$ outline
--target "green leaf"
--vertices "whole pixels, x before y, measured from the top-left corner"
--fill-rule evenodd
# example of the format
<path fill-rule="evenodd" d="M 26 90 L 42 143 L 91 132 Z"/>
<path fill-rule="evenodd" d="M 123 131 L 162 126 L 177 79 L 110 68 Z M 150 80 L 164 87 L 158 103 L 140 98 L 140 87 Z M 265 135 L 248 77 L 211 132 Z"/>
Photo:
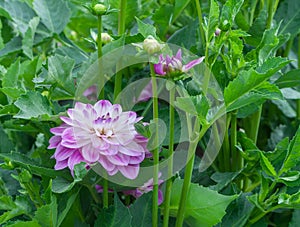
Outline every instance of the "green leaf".
<path fill-rule="evenodd" d="M 174 6 L 169 4 L 163 4 L 156 10 L 154 14 L 151 18 L 156 26 L 159 37 L 164 40 L 166 36 L 165 36 L 168 31 L 169 27 L 170 25 L 171 27 L 171 21 L 172 17 L 174 20 L 173 12 Z M 177 2 L 176 0 L 176 2 L 175 5 Z"/>
<path fill-rule="evenodd" d="M 56 197 L 53 196 L 52 198 L 52 202 L 51 203 L 38 208 L 35 213 L 35 214 L 34 218 L 38 221 L 41 226 L 46 227 L 52 227 L 57 226 L 57 206 Z"/>
<path fill-rule="evenodd" d="M 300 99 L 300 92 L 294 89 L 290 88 L 282 88 L 281 90 L 281 94 L 282 93 L 284 98 L 287 99 Z"/>
<path fill-rule="evenodd" d="M 298 22 L 300 19 L 300 2 L 297 0 L 286 0 L 282 2 L 281 2 L 277 11 L 274 18 L 279 22 L 282 20 L 281 26 L 280 29 L 280 33 L 290 33 L 292 37 L 295 37 L 300 31 L 300 25 Z"/>
<path fill-rule="evenodd" d="M 134 203 L 129 209 L 132 216 L 132 219 L 131 226 L 147 227 L 151 227 L 152 225 L 152 193 L 150 192 L 148 193 L 147 193 L 138 198 Z"/>
<path fill-rule="evenodd" d="M 283 164 L 279 172 L 279 176 L 295 167 L 295 166 L 299 165 L 300 159 L 300 127 L 299 127 L 294 137 L 291 141 L 288 150 L 288 152 L 285 159 Z"/>
<path fill-rule="evenodd" d="M 15 223 L 7 225 L 7 227 L 25 227 L 23 226 L 30 227 L 41 227 L 43 226 L 39 224 L 37 220 L 34 220 L 30 221 L 16 221 Z"/>
<path fill-rule="evenodd" d="M 39 17 L 35 17 L 30 20 L 28 29 L 26 32 L 22 41 L 22 47 L 24 54 L 30 58 L 31 60 L 33 57 L 32 49 L 34 42 L 34 38 L 37 27 L 39 23 Z"/>
<path fill-rule="evenodd" d="M 1 125 L 0 127 L 0 145 L 1 143 L 0 149 L 0 153 L 5 153 L 10 152 L 13 148 L 14 146 L 12 142 L 9 138 L 8 136 L 3 129 Z M 0 115 L 1 117 L 1 113 Z"/>
<path fill-rule="evenodd" d="M 262 153 L 264 152 L 259 152 L 260 154 L 260 164 L 264 172 L 270 176 L 276 177 L 277 175 L 276 171 L 274 167 L 267 157 Z"/>
<path fill-rule="evenodd" d="M 260 44 L 262 37 L 266 29 L 267 18 L 268 14 L 266 9 L 264 9 L 260 11 L 258 16 L 254 21 L 254 22 L 248 32 L 250 35 L 250 36 L 245 38 L 247 44 L 249 44 L 256 47 L 257 46 Z"/>
<path fill-rule="evenodd" d="M 232 26 L 236 16 L 240 9 L 243 4 L 244 0 L 227 0 L 224 6 L 223 6 L 220 19 L 221 23 L 221 29 L 225 29 L 226 30 Z"/>
<path fill-rule="evenodd" d="M 218 27 L 219 19 L 219 14 L 220 12 L 218 3 L 214 0 L 210 0 L 210 8 L 208 20 L 207 26 L 206 37 L 206 42 L 210 42 L 211 38 L 213 37 L 217 27 Z"/>
<path fill-rule="evenodd" d="M 296 116 L 296 112 L 292 106 L 286 101 L 288 100 L 272 100 L 272 104 L 273 102 L 282 112 L 285 116 L 291 118 L 295 118 Z"/>
<path fill-rule="evenodd" d="M 19 113 L 14 117 L 16 118 L 20 118 L 27 119 L 36 118 L 43 115 L 51 115 L 52 113 L 51 109 L 49 105 L 49 102 L 46 97 L 42 96 L 39 92 L 36 92 L 30 91 L 20 97 L 15 103 L 16 106 L 20 109 Z"/>
<path fill-rule="evenodd" d="M 11 210 L 17 207 L 16 206 L 16 205 L 13 200 L 11 196 L 3 195 L 4 196 L 0 196 L 0 210 Z"/>
<path fill-rule="evenodd" d="M 215 191 L 209 189 L 198 185 L 199 184 L 191 184 L 187 199 L 185 210 L 185 221 L 191 226 L 206 226 L 208 227 L 213 226 L 220 222 L 226 213 L 225 211 L 227 207 L 233 200 L 237 198 L 237 195 L 229 196 L 225 196 L 220 194 Z M 170 214 L 175 217 L 178 211 L 178 207 L 179 203 L 183 184 L 183 180 L 177 179 L 174 183 L 172 189 L 170 207 Z"/>
<path fill-rule="evenodd" d="M 2 82 L 2 87 L 7 87 L 16 88 L 17 86 L 18 79 L 20 71 L 20 59 L 18 58 L 8 69 L 6 74 L 4 76 Z"/>
<path fill-rule="evenodd" d="M 266 80 L 269 78 L 276 72 L 284 66 L 290 62 L 287 59 L 279 57 L 269 59 L 265 62 L 256 70 L 252 69 L 245 71 L 241 71 L 235 79 L 228 84 L 224 91 L 224 97 L 226 106 L 229 106 L 235 101 L 243 95 L 262 84 Z"/>
<path fill-rule="evenodd" d="M 178 17 L 182 14 L 183 11 L 187 6 L 190 2 L 190 0 L 176 0 L 175 3 L 174 10 L 173 14 L 172 23 L 176 21 Z"/>
<path fill-rule="evenodd" d="M 285 74 L 278 78 L 275 82 L 275 83 L 279 88 L 294 87 L 299 86 L 300 84 L 300 69 L 292 69 Z"/>
<path fill-rule="evenodd" d="M 43 24 L 48 28 L 50 32 L 58 34 L 62 32 L 66 26 L 69 21 L 71 14 L 71 13 L 66 1 L 60 0 L 34 0 L 33 3 L 33 7 L 38 16 L 40 17 Z"/>
<path fill-rule="evenodd" d="M 75 62 L 74 60 L 66 56 L 65 57 L 58 55 L 54 55 L 56 56 L 49 57 L 48 60 L 48 68 L 49 82 L 56 84 L 53 86 L 56 86 L 66 91 L 66 94 L 73 98 L 75 91 L 75 85 L 74 80 L 72 77 L 72 72 Z"/>
<path fill-rule="evenodd" d="M 123 205 L 123 204 L 120 200 L 117 194 L 115 192 L 114 199 L 114 205 L 109 207 L 108 209 L 103 209 L 99 214 L 97 219 L 95 223 L 95 226 L 109 227 L 131 227 L 131 220 L 132 218 L 129 210 L 130 209 Z M 133 214 L 136 215 L 138 214 Z"/>
<path fill-rule="evenodd" d="M 210 189 L 217 191 L 220 191 L 230 184 L 240 173 L 242 171 L 238 171 L 238 172 L 219 172 L 215 172 L 211 177 L 211 179 L 216 182 L 217 182 L 217 184 L 210 187 Z"/>
<path fill-rule="evenodd" d="M 22 44 L 21 39 L 18 35 L 18 37 L 15 37 L 12 39 L 7 43 L 6 44 L 4 48 L 0 50 L 0 56 L 3 57 L 7 56 L 8 55 L 16 52 L 21 51 L 22 47 Z"/>
<path fill-rule="evenodd" d="M 144 23 L 144 22 L 137 18 L 135 18 L 137 22 L 138 26 L 138 32 L 142 34 L 144 38 L 146 38 L 150 35 L 154 37 L 156 39 L 157 39 L 156 30 L 156 29 L 153 25 Z"/>

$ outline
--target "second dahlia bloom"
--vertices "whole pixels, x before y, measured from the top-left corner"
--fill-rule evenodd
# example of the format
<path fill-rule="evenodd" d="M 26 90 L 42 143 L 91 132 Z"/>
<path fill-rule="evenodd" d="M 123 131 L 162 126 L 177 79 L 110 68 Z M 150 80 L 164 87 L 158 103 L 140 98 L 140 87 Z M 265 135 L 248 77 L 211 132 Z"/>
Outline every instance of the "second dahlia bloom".
<path fill-rule="evenodd" d="M 56 160 L 55 169 L 59 170 L 68 167 L 73 171 L 75 165 L 81 162 L 85 162 L 89 166 L 93 164 L 100 163 L 109 175 L 113 175 L 120 171 L 126 178 L 133 179 L 137 177 L 139 170 L 139 164 L 145 159 L 147 139 L 136 132 L 134 124 L 141 120 L 136 113 L 131 111 L 123 112 L 119 104 L 112 104 L 106 100 L 101 100 L 93 105 L 77 102 L 74 108 L 67 110 L 68 117 L 60 117 L 64 123 L 61 126 L 50 129 L 54 135 L 50 140 L 49 149 L 56 149 L 53 156 Z"/>
<path fill-rule="evenodd" d="M 183 64 L 182 59 L 182 54 L 181 49 L 179 49 L 176 54 L 175 56 L 171 56 L 171 57 L 168 55 L 164 58 L 162 54 L 159 57 L 159 62 L 156 64 L 154 64 L 154 69 L 156 74 L 161 75 L 163 75 L 175 77 L 182 74 L 187 72 L 188 71 L 196 65 L 200 64 L 203 61 L 204 57 L 199 58 L 191 61 L 185 65 Z"/>

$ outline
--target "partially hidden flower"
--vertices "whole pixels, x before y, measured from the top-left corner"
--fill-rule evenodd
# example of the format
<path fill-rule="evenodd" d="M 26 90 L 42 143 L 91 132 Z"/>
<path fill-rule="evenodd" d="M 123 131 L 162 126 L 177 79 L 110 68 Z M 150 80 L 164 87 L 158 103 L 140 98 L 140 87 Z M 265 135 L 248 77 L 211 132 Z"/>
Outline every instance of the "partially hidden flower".
<path fill-rule="evenodd" d="M 160 51 L 162 49 L 163 45 L 162 45 L 152 36 L 148 36 L 143 42 L 143 49 L 149 54 L 153 54 Z"/>
<path fill-rule="evenodd" d="M 153 191 L 153 187 L 154 183 L 153 182 L 153 178 L 152 178 L 149 180 L 140 187 L 139 187 L 134 190 L 127 190 L 122 192 L 126 195 L 131 195 L 135 197 L 135 198 L 139 198 L 141 196 L 145 193 L 147 193 L 151 191 Z M 158 194 L 158 205 L 160 205 L 163 201 L 163 193 L 161 189 L 159 189 Z M 164 181 L 163 180 L 159 180 L 158 183 L 159 187 Z M 161 177 L 161 173 L 160 172 L 158 177 Z"/>
<path fill-rule="evenodd" d="M 135 179 L 139 172 L 139 164 L 144 160 L 147 149 L 146 150 L 147 139 L 136 132 L 134 124 L 141 120 L 134 111 L 129 111 L 123 112 L 119 104 L 112 104 L 106 100 L 101 100 L 93 105 L 77 102 L 74 107 L 67 111 L 68 117 L 64 116 L 60 118 L 64 123 L 60 126 L 53 128 L 50 130 L 54 135 L 49 142 L 49 149 L 56 149 L 53 156 L 56 160 L 55 170 L 59 170 L 68 167 L 72 173 L 75 165 L 81 162 L 85 162 L 88 167 L 99 162 L 109 175 L 114 175 L 119 172 L 129 179 Z"/>
<path fill-rule="evenodd" d="M 96 85 L 93 85 L 89 87 L 83 92 L 83 96 L 84 96 L 89 100 L 91 100 L 96 101 L 98 97 L 97 95 L 98 91 L 98 89 Z"/>
<path fill-rule="evenodd" d="M 154 69 L 156 74 L 165 76 L 174 77 L 179 76 L 189 71 L 190 69 L 199 64 L 203 61 L 204 57 L 201 57 L 197 59 L 191 61 L 185 65 L 183 65 L 182 60 L 182 53 L 181 49 L 179 49 L 176 54 L 176 55 L 172 57 L 168 55 L 164 58 L 162 54 L 159 57 L 159 62 L 156 64 L 154 64 Z"/>

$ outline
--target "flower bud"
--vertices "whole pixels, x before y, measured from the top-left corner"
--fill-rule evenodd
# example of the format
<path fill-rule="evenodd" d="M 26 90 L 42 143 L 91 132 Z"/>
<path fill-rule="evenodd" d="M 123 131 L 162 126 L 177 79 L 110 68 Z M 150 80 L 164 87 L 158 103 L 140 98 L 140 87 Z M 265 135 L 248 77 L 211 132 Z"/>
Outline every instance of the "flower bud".
<path fill-rule="evenodd" d="M 101 40 L 103 44 L 106 44 L 112 41 L 112 37 L 107 33 L 101 33 Z"/>
<path fill-rule="evenodd" d="M 218 28 L 216 29 L 214 34 L 216 35 L 214 36 L 219 36 L 221 32 L 222 31 Z"/>
<path fill-rule="evenodd" d="M 99 15 L 104 15 L 106 13 L 107 9 L 105 5 L 101 4 L 96 4 L 95 6 L 94 4 L 93 10 L 95 14 L 101 16 Z"/>
<path fill-rule="evenodd" d="M 161 49 L 161 45 L 156 39 L 151 36 L 149 36 L 144 40 L 143 45 L 143 49 L 147 52 L 149 53 L 147 54 L 152 54 L 160 51 Z"/>

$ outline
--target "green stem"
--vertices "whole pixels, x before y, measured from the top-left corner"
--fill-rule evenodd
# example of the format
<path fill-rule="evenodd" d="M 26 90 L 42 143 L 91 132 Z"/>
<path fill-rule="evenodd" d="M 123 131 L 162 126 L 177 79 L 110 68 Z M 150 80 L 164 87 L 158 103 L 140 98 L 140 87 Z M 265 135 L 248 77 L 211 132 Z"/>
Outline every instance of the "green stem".
<path fill-rule="evenodd" d="M 179 207 L 177 215 L 176 223 L 175 227 L 182 227 L 183 225 L 185 210 L 186 202 L 191 183 L 191 180 L 194 163 L 195 156 L 195 152 L 198 142 L 203 136 L 207 130 L 208 129 L 207 127 L 203 127 L 200 132 L 198 136 L 193 135 L 195 136 L 190 135 L 190 142 L 188 152 L 188 162 L 185 168 L 184 180 L 182 189 L 181 194 Z M 200 125 L 198 119 L 196 119 L 195 124 L 195 129 L 193 130 L 189 129 L 189 132 L 196 134 L 199 130 Z"/>
<path fill-rule="evenodd" d="M 224 169 L 225 172 L 230 172 L 232 167 L 230 158 L 231 156 L 230 148 L 229 135 L 228 133 L 229 127 L 231 120 L 231 116 L 232 115 L 228 114 L 226 120 L 226 129 L 224 138 L 222 151 L 223 155 Z"/>
<path fill-rule="evenodd" d="M 250 27 L 251 27 L 253 23 L 254 17 L 255 12 L 258 1 L 259 0 L 254 0 L 253 2 L 253 6 L 252 4 L 253 7 L 251 7 L 250 17 L 249 22 Z"/>
<path fill-rule="evenodd" d="M 283 54 L 283 57 L 288 57 L 293 44 L 294 39 L 289 39 L 289 40 L 286 45 L 286 47 Z"/>
<path fill-rule="evenodd" d="M 164 212 L 163 227 L 168 227 L 169 225 L 169 218 L 170 204 L 171 192 L 173 181 L 172 182 L 173 170 L 173 159 L 174 139 L 174 122 L 175 116 L 174 107 L 175 91 L 175 87 L 170 88 L 169 99 L 169 138 L 168 165 L 168 179 L 166 185 L 166 189 L 164 201 Z"/>
<path fill-rule="evenodd" d="M 237 141 L 237 119 L 236 112 L 232 112 L 234 113 L 231 113 L 231 126 L 230 130 L 231 134 L 230 140 L 231 138 L 231 144 L 230 142 L 232 157 L 232 164 L 236 167 L 232 170 L 237 171 L 241 169 L 243 165 L 243 159 L 242 159 L 240 154 L 239 153 L 236 149 Z"/>
<path fill-rule="evenodd" d="M 199 27 L 201 40 L 204 45 L 205 42 L 205 35 L 204 30 L 202 24 L 203 26 L 202 12 L 200 2 L 199 0 L 195 0 L 196 6 L 198 17 L 199 23 Z"/>
<path fill-rule="evenodd" d="M 102 55 L 102 41 L 101 37 L 102 27 L 102 17 L 100 14 L 98 17 L 98 28 L 97 45 L 97 49 L 98 59 L 101 59 Z M 102 100 L 104 99 L 104 85 L 101 90 L 99 95 L 99 99 Z M 98 60 L 99 68 L 99 72 L 103 71 L 102 70 L 102 65 L 101 61 Z M 104 83 L 104 79 L 101 75 L 100 80 L 100 84 L 103 85 Z"/>
<path fill-rule="evenodd" d="M 298 101 L 297 99 L 296 106 L 297 119 L 300 120 L 300 98 Z M 300 33 L 298 36 L 298 67 L 300 70 Z"/>
<path fill-rule="evenodd" d="M 275 3 L 274 0 L 268 0 L 268 12 L 267 25 L 266 25 L 268 30 L 269 28 L 270 30 L 272 23 L 273 17 L 277 9 L 277 8 L 279 1 L 280 0 L 275 0 Z"/>
<path fill-rule="evenodd" d="M 108 180 L 104 178 L 103 181 L 103 206 L 104 208 L 108 208 Z"/>
<path fill-rule="evenodd" d="M 158 106 L 157 87 L 157 83 L 155 74 L 154 70 L 154 66 L 153 63 L 150 63 L 151 76 L 153 97 L 153 119 L 155 123 L 156 130 L 155 131 L 155 142 L 154 140 L 155 147 L 153 151 L 153 158 L 154 164 L 153 169 L 154 167 L 153 174 L 153 194 L 152 215 L 152 225 L 153 227 L 157 227 L 158 225 L 158 184 L 159 164 L 159 152 L 158 143 L 159 145 L 158 136 L 158 130 L 159 132 L 158 125 Z"/>
<path fill-rule="evenodd" d="M 121 0 L 120 2 L 118 22 L 118 33 L 119 35 L 123 35 L 125 33 L 126 17 L 126 8 L 127 0 Z M 119 64 L 117 64 L 117 73 L 115 77 L 114 94 L 114 99 L 116 99 L 122 89 L 122 69 L 120 72 L 118 69 Z"/>
<path fill-rule="evenodd" d="M 257 140 L 258 133 L 259 129 L 260 121 L 262 110 L 262 106 L 263 105 L 259 106 L 259 110 L 253 114 L 251 115 L 248 127 L 248 132 L 247 134 L 250 139 L 256 144 Z"/>

